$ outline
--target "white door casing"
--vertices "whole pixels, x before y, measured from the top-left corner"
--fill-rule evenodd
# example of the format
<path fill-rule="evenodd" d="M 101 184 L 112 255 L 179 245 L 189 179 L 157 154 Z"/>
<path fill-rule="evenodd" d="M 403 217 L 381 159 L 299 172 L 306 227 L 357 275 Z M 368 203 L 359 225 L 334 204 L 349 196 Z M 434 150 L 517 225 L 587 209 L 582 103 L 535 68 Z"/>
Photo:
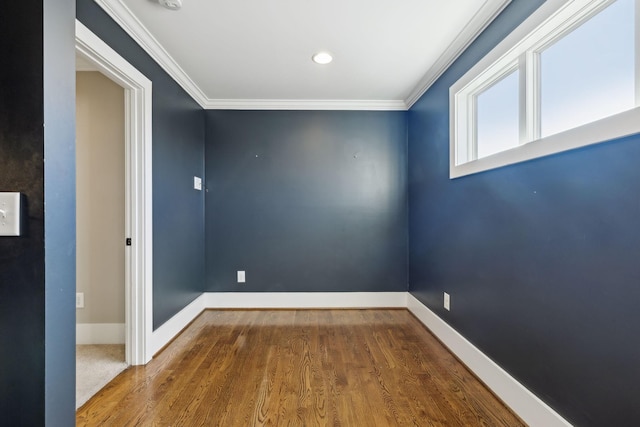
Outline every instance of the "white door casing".
<path fill-rule="evenodd" d="M 125 89 L 125 236 L 131 239 L 131 246 L 127 246 L 125 265 L 125 338 L 126 362 L 130 365 L 145 365 L 152 357 L 152 215 L 152 82 L 80 22 L 76 19 L 76 52 L 94 66 L 97 70 Z"/>

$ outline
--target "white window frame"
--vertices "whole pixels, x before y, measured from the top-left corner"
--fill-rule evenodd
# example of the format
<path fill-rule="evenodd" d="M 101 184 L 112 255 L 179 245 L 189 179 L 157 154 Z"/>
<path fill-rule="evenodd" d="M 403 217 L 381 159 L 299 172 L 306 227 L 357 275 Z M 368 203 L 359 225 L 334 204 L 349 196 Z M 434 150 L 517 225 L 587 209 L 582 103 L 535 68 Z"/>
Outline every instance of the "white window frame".
<path fill-rule="evenodd" d="M 622 137 L 640 132 L 640 28 L 640 0 L 635 0 L 636 9 L 635 56 L 635 108 L 571 129 L 544 138 L 540 138 L 540 71 L 539 62 L 540 54 L 544 49 L 611 4 L 615 0 L 548 0 L 515 30 L 450 88 L 450 178 L 455 178 Z M 476 103 L 478 95 L 516 69 L 520 71 L 519 108 L 520 138 L 514 148 L 478 159 L 476 143 Z"/>

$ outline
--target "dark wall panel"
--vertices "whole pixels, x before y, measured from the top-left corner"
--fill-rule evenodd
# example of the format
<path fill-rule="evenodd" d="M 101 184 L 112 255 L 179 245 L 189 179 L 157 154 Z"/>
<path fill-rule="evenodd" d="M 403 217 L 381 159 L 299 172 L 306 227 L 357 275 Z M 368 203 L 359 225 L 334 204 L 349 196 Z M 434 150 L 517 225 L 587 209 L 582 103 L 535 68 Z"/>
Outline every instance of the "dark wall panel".
<path fill-rule="evenodd" d="M 21 191 L 27 196 L 29 216 L 26 235 L 21 237 L 0 237 L 0 365 L 0 413 L 3 421 L 10 425 L 42 425 L 44 421 L 44 386 L 45 382 L 44 321 L 45 312 L 44 297 L 44 185 L 43 84 L 43 14 L 42 5 L 34 6 L 34 0 L 7 4 L 0 16 L 0 48 L 4 66 L 0 67 L 0 191 Z"/>
<path fill-rule="evenodd" d="M 206 291 L 288 291 L 404 291 L 407 285 L 406 117 L 405 112 L 229 111 L 208 111 L 206 136 L 207 198 L 206 206 L 207 266 Z M 236 270 L 246 270 L 247 283 L 239 286 L 236 282 Z"/>
<path fill-rule="evenodd" d="M 640 407 L 635 399 L 640 393 L 640 342 L 637 338 L 640 312 L 637 307 L 640 297 L 640 226 L 640 169 L 636 163 L 640 156 L 640 135 L 453 180 L 448 179 L 449 133 L 449 87 L 542 2 L 538 1 L 514 0 L 508 8 L 426 93 L 409 113 L 410 291 L 425 304 L 573 424 L 587 426 L 640 425 Z M 451 293 L 451 313 L 442 309 L 442 291 Z"/>
<path fill-rule="evenodd" d="M 74 306 L 75 278 L 74 177 L 74 149 L 75 109 L 73 52 L 75 7 L 73 0 L 58 1 L 53 9 L 49 3 L 28 0 L 4 5 L 0 18 L 0 52 L 4 61 L 0 71 L 0 191 L 21 191 L 26 197 L 27 212 L 25 232 L 21 237 L 0 237 L 0 383 L 0 424 L 13 426 L 70 425 L 75 424 L 75 313 Z"/>
<path fill-rule="evenodd" d="M 154 329 L 159 326 L 196 298 L 201 293 L 204 280 L 204 192 L 193 190 L 193 176 L 204 177 L 204 111 L 178 84 L 97 5 L 91 0 L 77 0 L 77 18 L 85 25 L 152 81 L 153 85 L 153 249 L 153 279 Z"/>
<path fill-rule="evenodd" d="M 45 425 L 50 426 L 73 425 L 75 421 L 75 294 L 76 261 L 75 216 L 76 211 L 75 162 L 75 0 L 60 0 L 55 2 L 42 2 L 44 6 L 44 83 L 45 229 Z"/>

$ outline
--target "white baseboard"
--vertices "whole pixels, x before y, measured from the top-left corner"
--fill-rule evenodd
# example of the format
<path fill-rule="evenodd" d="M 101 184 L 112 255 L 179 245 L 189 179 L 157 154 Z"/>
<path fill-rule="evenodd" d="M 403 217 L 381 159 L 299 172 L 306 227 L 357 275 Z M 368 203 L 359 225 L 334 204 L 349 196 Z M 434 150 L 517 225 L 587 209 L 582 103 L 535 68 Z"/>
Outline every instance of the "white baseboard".
<path fill-rule="evenodd" d="M 237 292 L 239 293 L 207 293 L 203 295 L 206 299 L 206 308 L 271 308 L 284 309 L 307 308 L 403 308 L 407 308 L 407 292 L 291 292 L 259 293 Z"/>
<path fill-rule="evenodd" d="M 125 323 L 103 323 L 99 324 L 87 323 L 85 324 L 76 324 L 76 344 L 80 345 L 95 344 L 125 344 Z"/>
<path fill-rule="evenodd" d="M 409 293 L 406 307 L 471 370 L 479 378 L 508 406 L 526 423 L 531 426 L 552 427 L 564 427 L 572 425 L 536 396 L 522 385 L 460 334 Z"/>
<path fill-rule="evenodd" d="M 205 309 L 263 309 L 276 308 L 280 309 L 315 308 L 407 308 L 436 336 L 509 407 L 526 423 L 531 426 L 556 427 L 572 426 L 551 408 L 521 384 L 445 322 L 408 292 L 394 292 L 276 293 L 216 293 L 211 292 L 203 294 L 152 333 L 152 351 L 154 355 L 167 344 Z"/>
<path fill-rule="evenodd" d="M 407 292 L 345 292 L 325 293 L 321 292 L 303 293 L 219 293 L 209 292 L 203 294 L 171 318 L 152 333 L 152 354 L 155 354 L 167 344 L 183 329 L 205 309 L 228 308 L 244 309 L 249 308 L 292 308 L 389 308 L 407 308 Z"/>
<path fill-rule="evenodd" d="M 152 332 L 151 343 L 151 354 L 154 355 L 173 339 L 177 335 L 192 321 L 204 310 L 205 294 L 201 295 L 162 325 Z"/>

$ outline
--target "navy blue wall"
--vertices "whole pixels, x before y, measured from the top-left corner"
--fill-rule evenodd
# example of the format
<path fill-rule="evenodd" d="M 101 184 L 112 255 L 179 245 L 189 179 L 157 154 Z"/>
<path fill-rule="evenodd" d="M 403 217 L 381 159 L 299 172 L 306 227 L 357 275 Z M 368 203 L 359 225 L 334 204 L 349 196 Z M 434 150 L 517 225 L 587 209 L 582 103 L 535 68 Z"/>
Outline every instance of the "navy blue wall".
<path fill-rule="evenodd" d="M 0 52 L 4 63 L 0 70 L 0 191 L 19 191 L 25 194 L 28 212 L 25 234 L 19 237 L 0 237 L 0 424 L 16 426 L 71 425 L 75 424 L 75 313 L 74 304 L 75 282 L 75 174 L 74 161 L 75 143 L 74 0 L 50 2 L 28 0 L 4 5 L 0 18 Z"/>
<path fill-rule="evenodd" d="M 153 82 L 153 258 L 153 322 L 155 329 L 201 294 L 204 280 L 204 192 L 193 189 L 193 176 L 204 177 L 204 110 L 138 45 L 92 0 L 77 0 L 77 18 L 130 63 Z"/>
<path fill-rule="evenodd" d="M 75 79 L 75 2 L 71 0 L 39 2 L 44 5 L 44 33 L 43 37 L 44 51 L 44 96 L 45 214 L 45 423 L 49 426 L 73 425 L 75 421 L 75 319 L 76 240 L 75 233 L 76 194 L 75 167 L 75 98 L 76 94 Z"/>
<path fill-rule="evenodd" d="M 426 93 L 409 112 L 410 292 L 572 423 L 580 425 L 640 425 L 640 363 L 640 343 L 637 329 L 640 324 L 640 197 L 640 135 L 457 179 L 449 180 L 449 87 L 543 1 L 514 0 L 508 8 Z M 452 294 L 451 313 L 442 309 L 442 291 Z"/>
<path fill-rule="evenodd" d="M 405 112 L 237 111 L 207 111 L 206 184 L 208 190 L 206 203 L 207 269 L 206 291 L 288 291 L 403 291 L 407 289 L 407 281 L 406 116 Z M 247 284 L 236 284 L 236 270 L 246 270 Z"/>

